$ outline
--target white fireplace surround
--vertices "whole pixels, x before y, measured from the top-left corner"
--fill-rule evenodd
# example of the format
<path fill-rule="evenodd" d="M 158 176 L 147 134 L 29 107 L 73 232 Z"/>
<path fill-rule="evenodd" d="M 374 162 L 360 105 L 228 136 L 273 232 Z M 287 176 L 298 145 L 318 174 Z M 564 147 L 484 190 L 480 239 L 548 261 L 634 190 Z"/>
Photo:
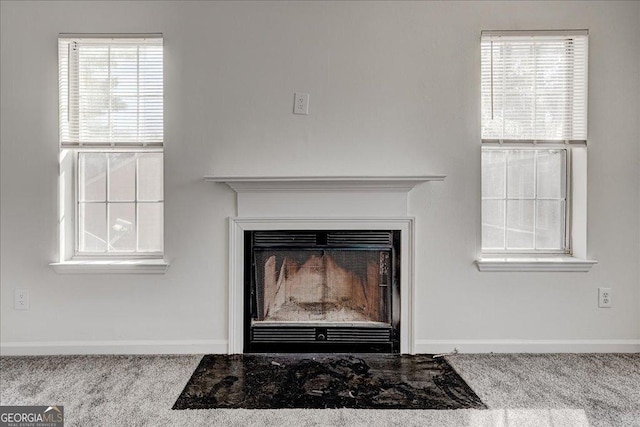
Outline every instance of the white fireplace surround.
<path fill-rule="evenodd" d="M 252 230 L 399 230 L 401 239 L 400 284 L 401 305 L 400 324 L 400 353 L 411 354 L 415 353 L 414 320 L 414 295 L 416 282 L 414 264 L 414 218 L 409 216 L 407 210 L 408 193 L 414 186 L 427 181 L 441 181 L 446 177 L 442 175 L 423 175 L 425 176 L 348 177 L 204 177 L 208 181 L 224 183 L 237 192 L 237 216 L 229 218 L 229 281 L 228 354 L 243 353 L 244 289 L 244 231 Z"/>

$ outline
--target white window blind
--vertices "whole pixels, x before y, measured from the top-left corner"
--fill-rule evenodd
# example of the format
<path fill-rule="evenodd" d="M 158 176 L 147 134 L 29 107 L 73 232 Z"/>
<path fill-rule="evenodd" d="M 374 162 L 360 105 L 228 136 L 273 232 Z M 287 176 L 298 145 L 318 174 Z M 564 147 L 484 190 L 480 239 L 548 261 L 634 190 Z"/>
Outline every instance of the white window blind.
<path fill-rule="evenodd" d="M 482 142 L 498 142 L 521 141 L 536 142 L 587 142 L 587 54 L 588 36 L 586 31 L 555 31 L 513 32 L 483 31 L 481 39 L 481 91 L 482 113 Z"/>
<path fill-rule="evenodd" d="M 150 146 L 163 146 L 163 41 L 161 35 L 126 37 L 86 37 L 60 35 L 59 40 L 59 85 L 60 143 L 62 147 L 93 146 L 97 147 Z"/>

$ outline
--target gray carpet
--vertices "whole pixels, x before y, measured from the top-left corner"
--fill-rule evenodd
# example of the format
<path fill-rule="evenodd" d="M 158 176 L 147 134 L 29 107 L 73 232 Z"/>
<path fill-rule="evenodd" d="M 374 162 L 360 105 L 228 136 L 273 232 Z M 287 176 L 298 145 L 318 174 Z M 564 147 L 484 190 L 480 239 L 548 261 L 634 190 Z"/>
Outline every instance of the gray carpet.
<path fill-rule="evenodd" d="M 519 408 L 546 409 L 579 408 L 584 409 L 591 426 L 640 426 L 640 354 L 498 354 L 484 354 L 482 355 L 458 355 L 446 357 L 449 362 L 489 408 Z"/>
<path fill-rule="evenodd" d="M 56 404 L 65 406 L 66 426 L 343 426 L 518 426 L 640 426 L 640 355 L 510 355 L 498 356 L 476 355 L 455 355 L 447 359 L 487 405 L 490 410 L 360 410 L 356 409 L 316 410 L 257 410 L 227 409 L 174 411 L 170 409 L 200 360 L 201 356 L 71 356 L 49 357 L 0 357 L 0 405 L 43 405 Z"/>

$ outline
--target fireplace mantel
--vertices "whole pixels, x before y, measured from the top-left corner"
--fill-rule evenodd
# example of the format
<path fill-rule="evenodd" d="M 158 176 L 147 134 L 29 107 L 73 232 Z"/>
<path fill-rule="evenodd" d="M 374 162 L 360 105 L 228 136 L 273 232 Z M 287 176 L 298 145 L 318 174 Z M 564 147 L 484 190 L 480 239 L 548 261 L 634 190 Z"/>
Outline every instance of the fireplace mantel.
<path fill-rule="evenodd" d="M 415 176 L 278 176 L 265 177 L 233 176 L 205 176 L 206 181 L 225 183 L 238 193 L 251 192 L 322 191 L 351 192 L 367 192 L 371 191 L 394 192 L 408 192 L 419 184 L 430 181 L 443 181 L 446 175 L 417 175 Z"/>
<path fill-rule="evenodd" d="M 408 213 L 409 192 L 419 184 L 431 181 L 444 181 L 445 175 L 407 175 L 403 176 L 275 176 L 267 177 L 245 176 L 207 176 L 204 180 L 216 183 L 224 183 L 236 192 L 236 216 L 229 218 L 229 353 L 242 353 L 244 342 L 244 245 L 245 231 L 260 230 L 399 230 L 401 246 L 400 281 L 401 306 L 400 311 L 400 353 L 414 353 L 414 347 L 414 255 L 414 220 Z"/>

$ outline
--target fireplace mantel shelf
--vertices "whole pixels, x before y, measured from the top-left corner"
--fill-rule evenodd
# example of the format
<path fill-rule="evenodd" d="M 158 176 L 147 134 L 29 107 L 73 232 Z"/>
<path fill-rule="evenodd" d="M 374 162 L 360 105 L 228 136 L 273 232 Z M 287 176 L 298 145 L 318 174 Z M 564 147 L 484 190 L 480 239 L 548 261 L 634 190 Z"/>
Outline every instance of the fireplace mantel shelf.
<path fill-rule="evenodd" d="M 418 175 L 416 176 L 308 176 L 302 177 L 290 176 L 254 177 L 232 176 L 205 176 L 205 181 L 224 183 L 237 192 L 294 191 L 388 191 L 408 192 L 418 184 L 430 181 L 443 181 L 446 175 Z"/>

